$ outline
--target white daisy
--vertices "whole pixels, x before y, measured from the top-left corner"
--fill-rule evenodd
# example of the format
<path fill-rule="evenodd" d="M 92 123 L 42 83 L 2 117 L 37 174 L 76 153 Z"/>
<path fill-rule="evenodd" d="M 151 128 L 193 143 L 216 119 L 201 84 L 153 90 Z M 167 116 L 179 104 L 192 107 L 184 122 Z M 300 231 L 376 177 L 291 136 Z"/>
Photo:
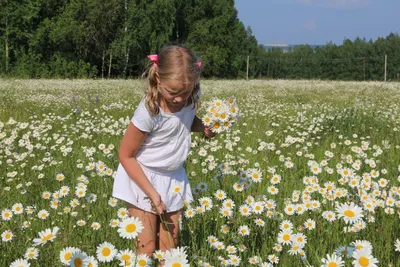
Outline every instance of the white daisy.
<path fill-rule="evenodd" d="M 323 266 L 322 264 L 321 267 L 340 267 L 344 266 L 344 262 L 341 257 L 335 254 L 330 255 L 328 254 L 327 253 L 326 258 L 322 259 Z"/>
<path fill-rule="evenodd" d="M 141 254 L 137 256 L 136 261 L 136 267 L 150 267 L 152 263 L 151 257 L 150 259 L 146 254 Z"/>
<path fill-rule="evenodd" d="M 59 255 L 61 263 L 64 265 L 68 266 L 74 252 L 80 251 L 80 249 L 73 247 L 66 247 L 62 251 L 61 250 Z"/>
<path fill-rule="evenodd" d="M 27 260 L 23 259 L 18 259 L 14 261 L 10 264 L 10 267 L 30 267 L 30 263 Z"/>
<path fill-rule="evenodd" d="M 138 235 L 143 229 L 144 228 L 141 221 L 136 217 L 127 217 L 120 222 L 118 232 L 122 238 L 129 239 L 133 239 L 137 237 Z"/>
<path fill-rule="evenodd" d="M 2 241 L 4 242 L 8 242 L 11 241 L 14 235 L 13 235 L 12 231 L 8 230 L 7 230 L 3 232 L 1 236 L 2 237 Z"/>
<path fill-rule="evenodd" d="M 377 267 L 379 262 L 376 258 L 373 257 L 370 250 L 368 249 L 359 249 L 361 250 L 356 250 L 354 251 L 352 256 L 354 259 L 352 263 L 353 263 L 353 266 L 358 267 Z"/>
<path fill-rule="evenodd" d="M 248 236 L 250 234 L 250 230 L 248 226 L 247 225 L 243 225 L 239 227 L 238 230 L 238 234 L 242 236 Z"/>
<path fill-rule="evenodd" d="M 31 247 L 27 249 L 25 254 L 24 257 L 24 258 L 28 260 L 31 259 L 37 259 L 39 255 L 39 249 L 37 248 Z"/>
<path fill-rule="evenodd" d="M 344 220 L 346 224 L 353 223 L 362 218 L 363 218 L 362 210 L 363 209 L 352 202 L 349 204 L 345 203 L 339 204 L 336 208 L 336 212 L 338 213 L 338 217 L 343 219 Z"/>
<path fill-rule="evenodd" d="M 41 238 L 34 238 L 33 241 L 35 246 L 42 245 L 46 244 L 48 241 L 54 242 L 53 241 L 56 237 L 57 233 L 60 228 L 58 227 L 54 227 L 52 230 L 49 228 L 43 231 L 39 232 L 39 237 Z"/>
<path fill-rule="evenodd" d="M 118 251 L 115 248 L 111 243 L 107 242 L 104 242 L 98 246 L 97 247 L 96 253 L 97 257 L 100 262 L 111 262 L 114 258 Z"/>
<path fill-rule="evenodd" d="M 400 252 L 400 239 L 397 239 L 395 243 L 395 251 Z M 400 169 L 400 164 L 399 167 Z"/>
<path fill-rule="evenodd" d="M 89 259 L 88 255 L 84 252 L 79 250 L 72 252 L 71 258 L 69 262 L 69 266 L 72 267 L 88 267 L 89 263 Z"/>

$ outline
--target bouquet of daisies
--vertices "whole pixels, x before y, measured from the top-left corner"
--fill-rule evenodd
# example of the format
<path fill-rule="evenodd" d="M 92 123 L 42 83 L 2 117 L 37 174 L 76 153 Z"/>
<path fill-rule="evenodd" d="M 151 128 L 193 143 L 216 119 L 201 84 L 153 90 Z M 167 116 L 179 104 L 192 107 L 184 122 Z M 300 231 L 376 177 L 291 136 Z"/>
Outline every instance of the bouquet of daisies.
<path fill-rule="evenodd" d="M 226 100 L 216 99 L 212 100 L 207 110 L 206 114 L 202 117 L 202 121 L 205 126 L 209 126 L 212 132 L 216 133 L 220 133 L 224 131 L 228 131 L 237 120 L 239 116 L 239 110 L 236 104 L 236 100 L 234 97 L 230 97 L 230 98 Z"/>

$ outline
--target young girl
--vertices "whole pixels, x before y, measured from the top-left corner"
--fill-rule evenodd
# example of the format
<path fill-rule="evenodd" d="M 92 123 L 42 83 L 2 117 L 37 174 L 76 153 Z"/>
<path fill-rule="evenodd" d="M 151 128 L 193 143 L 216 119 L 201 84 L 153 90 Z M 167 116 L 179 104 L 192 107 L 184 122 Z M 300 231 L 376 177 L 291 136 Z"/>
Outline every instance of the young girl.
<path fill-rule="evenodd" d="M 148 87 L 144 97 L 138 106 L 121 142 L 119 154 L 120 163 L 114 183 L 113 196 L 128 202 L 129 215 L 140 218 L 144 228 L 138 237 L 140 249 L 139 253 L 145 253 L 150 257 L 157 248 L 163 251 L 178 247 L 179 220 L 183 210 L 184 202 L 190 202 L 192 198 L 191 189 L 183 165 L 189 153 L 191 141 L 191 132 L 203 132 L 208 137 L 213 137 L 212 133 L 195 114 L 200 93 L 200 85 L 199 80 L 201 67 L 201 63 L 189 49 L 183 46 L 169 46 L 161 50 L 159 55 L 147 56 L 153 61 L 153 65 L 147 70 Z"/>

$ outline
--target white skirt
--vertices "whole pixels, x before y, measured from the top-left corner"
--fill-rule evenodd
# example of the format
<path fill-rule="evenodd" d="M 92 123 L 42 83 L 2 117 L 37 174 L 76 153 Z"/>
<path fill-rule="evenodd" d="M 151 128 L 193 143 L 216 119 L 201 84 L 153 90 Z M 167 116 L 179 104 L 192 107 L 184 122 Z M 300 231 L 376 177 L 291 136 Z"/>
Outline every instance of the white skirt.
<path fill-rule="evenodd" d="M 143 171 L 149 180 L 161 197 L 162 202 L 166 205 L 166 212 L 171 212 L 179 210 L 183 208 L 185 204 L 193 201 L 193 198 L 189 182 L 184 168 L 181 167 L 172 172 L 164 173 L 154 172 L 149 170 L 142 166 Z M 140 187 L 130 178 L 121 164 L 119 164 L 114 181 L 112 196 L 129 203 L 145 211 L 155 213 L 151 208 L 150 200 Z"/>

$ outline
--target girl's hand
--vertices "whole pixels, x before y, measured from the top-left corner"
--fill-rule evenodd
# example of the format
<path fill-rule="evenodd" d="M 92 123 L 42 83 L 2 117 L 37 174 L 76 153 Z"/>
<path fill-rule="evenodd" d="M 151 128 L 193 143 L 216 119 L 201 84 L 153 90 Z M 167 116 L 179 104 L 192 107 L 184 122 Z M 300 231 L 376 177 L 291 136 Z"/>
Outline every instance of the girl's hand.
<path fill-rule="evenodd" d="M 160 195 L 158 195 L 153 199 L 151 199 L 151 203 L 152 209 L 153 211 L 160 215 L 166 212 L 166 207 L 164 203 L 162 201 Z"/>
<path fill-rule="evenodd" d="M 204 134 L 207 138 L 211 138 L 215 136 L 216 134 L 213 132 L 212 131 L 210 127 L 208 126 L 204 126 Z"/>

